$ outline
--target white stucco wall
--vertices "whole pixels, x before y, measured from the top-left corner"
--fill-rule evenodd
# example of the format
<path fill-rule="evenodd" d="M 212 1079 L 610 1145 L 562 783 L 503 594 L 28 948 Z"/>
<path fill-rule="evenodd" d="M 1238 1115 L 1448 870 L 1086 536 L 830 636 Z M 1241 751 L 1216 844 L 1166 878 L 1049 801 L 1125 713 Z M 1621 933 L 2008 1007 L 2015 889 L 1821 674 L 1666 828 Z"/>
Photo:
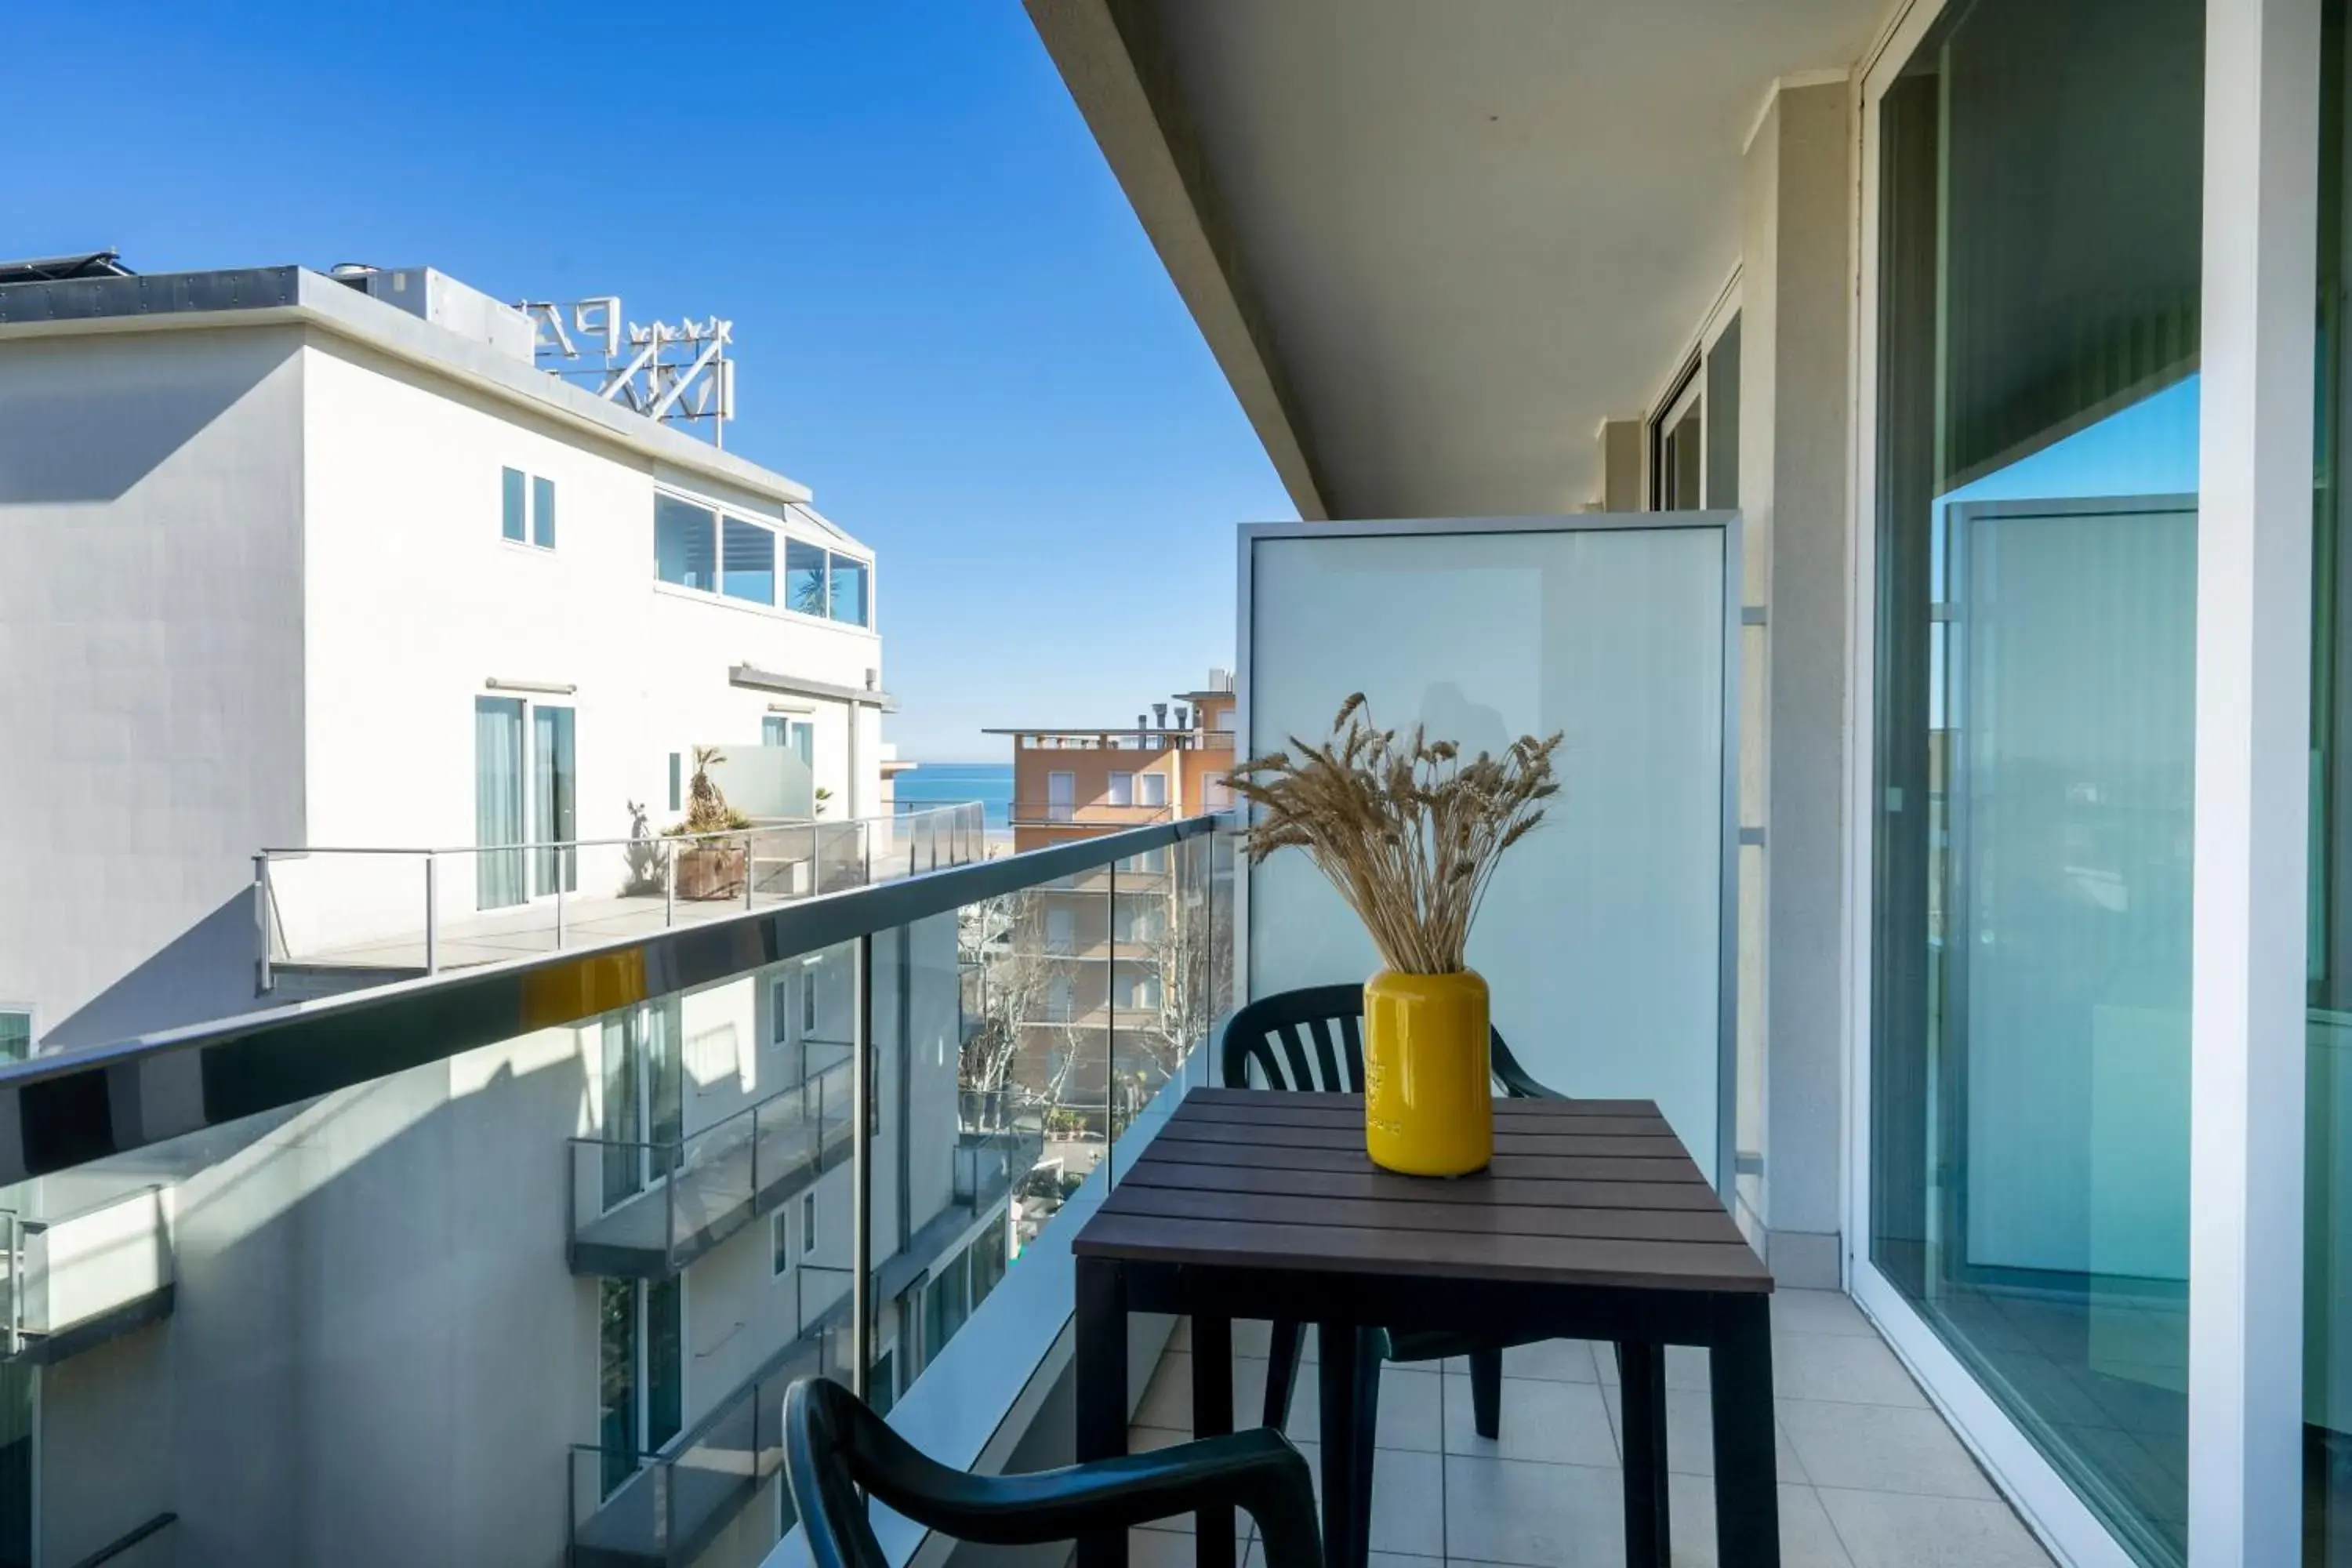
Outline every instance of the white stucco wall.
<path fill-rule="evenodd" d="M 646 805 L 656 828 L 678 819 L 668 805 L 668 756 L 700 744 L 756 748 L 772 702 L 807 706 L 815 727 L 815 783 L 832 791 L 838 817 L 849 797 L 847 708 L 732 686 L 728 670 L 740 663 L 832 685 L 862 688 L 881 661 L 877 634 L 657 583 L 654 569 L 654 499 L 657 486 L 750 520 L 783 524 L 780 504 L 664 470 L 636 453 L 596 444 L 335 340 L 316 337 L 305 350 L 306 540 L 311 613 L 305 639 L 311 845 L 465 846 L 476 842 L 474 699 L 509 694 L 574 709 L 581 839 L 625 837 L 631 801 Z M 552 552 L 507 541 L 500 535 L 502 468 L 554 480 L 558 530 Z M 618 876 L 620 851 L 583 851 L 580 892 L 590 896 Z M 444 914 L 473 909 L 473 867 L 460 859 L 444 875 Z M 862 801 L 878 799 L 878 749 L 869 733 L 860 751 Z M 492 692 L 491 679 L 573 686 L 572 694 Z"/>
<path fill-rule="evenodd" d="M 254 850 L 302 831 L 302 352 L 295 328 L 0 342 L 0 821 L 7 824 L 8 871 L 0 877 L 0 1005 L 34 1004 L 37 1038 L 81 1046 L 236 1010 L 252 1002 L 254 929 L 247 895 Z"/>

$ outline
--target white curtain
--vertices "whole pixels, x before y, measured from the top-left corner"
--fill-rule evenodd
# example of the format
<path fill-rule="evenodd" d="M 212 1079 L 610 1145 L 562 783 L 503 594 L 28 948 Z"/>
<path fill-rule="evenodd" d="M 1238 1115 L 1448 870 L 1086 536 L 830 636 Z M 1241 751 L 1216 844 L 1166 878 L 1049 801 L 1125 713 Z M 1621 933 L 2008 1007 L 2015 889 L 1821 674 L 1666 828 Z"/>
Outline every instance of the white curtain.
<path fill-rule="evenodd" d="M 523 784 L 523 704 L 520 700 L 477 698 L 477 844 L 484 847 L 524 843 Z M 520 853 L 477 855 L 478 907 L 488 910 L 520 903 L 524 900 L 523 855 Z"/>

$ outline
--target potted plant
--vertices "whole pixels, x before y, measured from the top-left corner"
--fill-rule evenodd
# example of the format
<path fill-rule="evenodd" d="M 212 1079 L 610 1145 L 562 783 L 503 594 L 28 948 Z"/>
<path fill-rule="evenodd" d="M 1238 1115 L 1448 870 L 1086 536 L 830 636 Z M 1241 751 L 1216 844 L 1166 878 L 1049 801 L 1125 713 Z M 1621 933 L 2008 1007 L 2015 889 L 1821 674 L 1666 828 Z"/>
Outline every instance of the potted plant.
<path fill-rule="evenodd" d="M 708 837 L 752 826 L 750 816 L 728 805 L 718 784 L 708 775 L 709 765 L 727 760 L 716 747 L 695 747 L 692 752 L 694 767 L 688 784 L 686 819 L 664 830 L 664 837 L 687 840 L 685 845 L 673 850 L 675 896 L 691 900 L 742 897 L 748 868 L 747 844 L 742 840 Z"/>
<path fill-rule="evenodd" d="M 1537 826 L 1558 789 L 1551 759 L 1562 738 L 1521 737 L 1499 759 L 1483 752 L 1465 762 L 1456 742 L 1378 729 L 1360 692 L 1342 704 L 1323 746 L 1291 738 L 1289 750 L 1250 760 L 1232 771 L 1232 790 L 1259 812 L 1244 843 L 1253 865 L 1285 848 L 1303 848 L 1365 925 L 1384 967 L 1365 984 L 1364 1068 L 1367 1152 L 1382 1167 L 1414 1174 L 1457 1175 L 1483 1169 L 1492 1155 L 1488 987 L 1465 961 L 1468 935 L 1501 856 Z"/>

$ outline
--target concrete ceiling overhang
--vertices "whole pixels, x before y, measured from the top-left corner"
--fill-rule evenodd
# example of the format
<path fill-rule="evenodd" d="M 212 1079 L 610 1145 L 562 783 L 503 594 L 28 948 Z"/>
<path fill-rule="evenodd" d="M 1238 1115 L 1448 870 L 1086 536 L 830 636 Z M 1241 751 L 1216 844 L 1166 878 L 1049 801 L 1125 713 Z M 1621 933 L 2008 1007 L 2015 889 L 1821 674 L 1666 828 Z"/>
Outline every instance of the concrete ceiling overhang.
<path fill-rule="evenodd" d="M 1304 517 L 1500 515 L 1576 510 L 1599 493 L 1595 431 L 1602 420 L 1640 411 L 1738 263 L 1743 144 L 1779 79 L 1850 67 L 1874 37 L 1888 0 L 1026 0 L 1032 19 Z"/>

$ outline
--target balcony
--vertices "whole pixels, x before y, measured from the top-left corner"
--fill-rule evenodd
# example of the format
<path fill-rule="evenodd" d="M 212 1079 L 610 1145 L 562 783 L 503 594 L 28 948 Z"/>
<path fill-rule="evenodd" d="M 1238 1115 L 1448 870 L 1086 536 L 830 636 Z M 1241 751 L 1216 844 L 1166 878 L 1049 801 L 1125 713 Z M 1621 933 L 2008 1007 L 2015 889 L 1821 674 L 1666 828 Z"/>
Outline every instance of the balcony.
<path fill-rule="evenodd" d="M 772 823 L 726 833 L 537 843 L 498 847 L 264 849 L 256 858 L 254 894 L 261 993 L 299 997 L 585 946 L 730 917 L 743 911 L 976 861 L 986 857 L 985 825 L 978 804 L 958 804 L 856 820 Z"/>
<path fill-rule="evenodd" d="M 1447 1562 L 1535 1568 L 1623 1563 L 1622 1418 L 1612 1347 L 1564 1340 L 1506 1353 L 1499 1441 L 1475 1436 L 1466 1365 L 1388 1366 L 1382 1373 L 1370 1548 L 1375 1568 L 1437 1568 Z M 1773 1331 L 1783 1568 L 2052 1568 L 2055 1566 L 1853 1302 L 1835 1291 L 1784 1290 L 1775 1295 Z M 1668 1489 L 1675 1563 L 1716 1563 L 1706 1358 L 1676 1350 L 1667 1355 Z M 1132 1452 L 1168 1447 L 1192 1436 L 1189 1326 L 1179 1324 L 1141 1397 L 1128 1439 Z M 1265 1323 L 1234 1325 L 1234 1411 L 1244 1425 L 1259 1411 L 1268 1368 Z M 1131 1568 L 1192 1568 L 1192 1521 L 1189 1517 L 1130 1533 Z M 1287 1433 L 1313 1465 L 1319 1458 L 1311 1330 Z M 1244 1518 L 1242 1568 L 1265 1568 Z"/>
<path fill-rule="evenodd" d="M 574 1274 L 656 1279 L 675 1274 L 753 1221 L 804 1191 L 849 1157 L 853 1105 L 852 1064 L 845 1059 L 684 1138 L 662 1142 L 581 1137 L 570 1139 L 574 1217 L 569 1258 Z"/>
<path fill-rule="evenodd" d="M 1166 853 L 1172 906 L 1232 931 L 1233 839 L 1200 821 L 1163 825 L 572 953 L 547 954 L 117 1048 L 0 1068 L 0 1096 L 46 1106 L 40 1139 L 0 1150 L 1 1175 L 78 1182 L 104 1171 L 48 1152 L 94 1147 L 143 1126 L 127 1087 L 184 1063 L 222 1097 L 184 1103 L 210 1128 L 149 1145 L 144 1160 L 184 1175 L 208 1215 L 173 1268 L 182 1310 L 143 1330 L 237 1374 L 182 1412 L 185 1431 L 152 1418 L 172 1390 L 131 1362 L 105 1402 L 59 1383 L 41 1415 L 127 1449 L 162 1445 L 126 1470 L 142 1488 L 113 1511 L 61 1501 L 52 1512 L 102 1542 L 142 1517 L 226 1534 L 242 1561 L 287 1561 L 300 1529 L 451 1541 L 457 1560 L 551 1559 L 636 1568 L 757 1556 L 775 1537 L 782 1388 L 811 1371 L 857 1380 L 914 1442 L 956 1466 L 1003 1466 L 1013 1447 L 1050 1463 L 1061 1343 L 1072 1308 L 1069 1239 L 1189 1089 L 1208 1081 L 1213 1005 L 1233 986 L 1222 963 L 1191 979 L 1198 1032 L 1167 1057 L 1111 1030 L 1077 1038 L 1091 1079 L 1125 1084 L 1146 1061 L 1169 1060 L 1165 1083 L 1107 1105 L 1090 1133 L 1001 1049 L 1007 1032 L 967 982 L 1009 952 L 966 953 L 957 939 L 968 910 L 1142 852 Z M 902 1084 L 859 1106 L 848 1055 L 815 1063 L 804 1080 L 673 1142 L 573 1139 L 563 1184 L 577 1198 L 620 1173 L 643 1185 L 610 1207 L 583 1205 L 562 1261 L 528 1244 L 551 1201 L 521 1127 L 579 1110 L 566 1050 L 612 1001 L 585 977 L 640 973 L 667 992 L 723 985 L 860 942 L 878 1084 Z M 1392 1368 L 1385 1377 L 1375 1548 L 1402 1556 L 1528 1565 L 1612 1559 L 1618 1441 L 1612 1365 L 1582 1344 L 1551 1344 L 1508 1359 L 1501 1444 L 1469 1436 L 1465 1381 L 1455 1369 Z M 1905 1563 L 1906 1542 L 1952 1541 L 1970 1565 L 2045 1562 L 1853 1304 L 1833 1294 L 1788 1292 L 1778 1310 L 1781 1476 L 1791 1565 Z M 372 1412 L 363 1446 L 328 1426 L 270 1448 L 277 1500 L 254 1503 L 207 1481 L 232 1430 L 254 1434 L 255 1401 L 329 1397 Z M 1670 1360 L 1673 1498 L 1685 1552 L 1707 1561 L 1704 1366 Z M 1171 1443 L 1188 1427 L 1189 1341 L 1138 1327 L 1158 1367 L 1134 1418 L 1137 1445 Z M 647 1369 L 667 1352 L 686 1370 L 656 1441 L 613 1446 L 598 1433 L 604 1411 L 645 1420 Z M 616 1333 L 608 1303 L 683 1276 L 682 1314 L 670 1336 Z M 773 1281 L 761 1214 L 801 1210 L 793 1194 L 818 1195 L 862 1221 L 780 1233 Z M 1183 1556 L 1188 1526 L 1178 1521 L 1133 1538 L 1143 1568 Z M 1263 1342 L 1239 1336 L 1238 1407 L 1254 1410 L 1264 1381 Z M 362 1464 L 380 1484 L 347 1495 L 325 1479 L 340 1465 Z M 597 1412 L 580 1403 L 583 1351 L 601 1358 Z M 1312 1394 L 1297 1401 L 1293 1436 L 1314 1451 Z M 535 1030 L 515 1035 L 517 983 L 529 983 Z M 904 1564 L 919 1543 L 887 1526 L 887 1554 Z M 331 1267 L 289 1274 L 294 1242 Z M 401 1042 L 416 1065 L 385 1068 L 384 1042 Z M 142 1226 L 115 1219 L 105 1235 L 135 1239 Z M 604 1282 L 581 1292 L 565 1265 Z M 51 1468 L 83 1463 L 53 1443 Z M 480 1483 L 451 1488 L 452 1461 Z M 568 1470 L 549 1495 L 550 1455 Z M 870 1317 L 849 1310 L 861 1279 Z"/>
<path fill-rule="evenodd" d="M 1091 828 L 1104 830 L 1146 826 L 1173 819 L 1170 806 L 1097 802 L 1079 803 L 1015 799 L 1009 805 L 1009 825 L 1017 827 Z"/>
<path fill-rule="evenodd" d="M 0 1360 L 54 1365 L 170 1315 L 174 1294 L 171 1187 L 141 1181 L 115 1195 L 72 1194 L 73 1211 L 47 1218 L 0 1208 Z"/>

